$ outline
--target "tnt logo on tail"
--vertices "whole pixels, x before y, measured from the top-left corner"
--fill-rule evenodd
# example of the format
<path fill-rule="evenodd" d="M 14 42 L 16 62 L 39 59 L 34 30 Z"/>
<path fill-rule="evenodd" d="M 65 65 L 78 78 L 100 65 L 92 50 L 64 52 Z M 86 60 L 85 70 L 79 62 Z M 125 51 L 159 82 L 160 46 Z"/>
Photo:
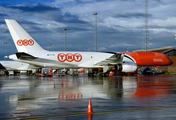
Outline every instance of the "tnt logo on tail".
<path fill-rule="evenodd" d="M 29 46 L 27 45 L 31 46 L 34 45 L 34 41 L 31 39 L 27 40 L 27 39 L 22 40 L 20 38 L 17 42 L 17 45 L 20 46 L 24 45 L 25 46 Z"/>

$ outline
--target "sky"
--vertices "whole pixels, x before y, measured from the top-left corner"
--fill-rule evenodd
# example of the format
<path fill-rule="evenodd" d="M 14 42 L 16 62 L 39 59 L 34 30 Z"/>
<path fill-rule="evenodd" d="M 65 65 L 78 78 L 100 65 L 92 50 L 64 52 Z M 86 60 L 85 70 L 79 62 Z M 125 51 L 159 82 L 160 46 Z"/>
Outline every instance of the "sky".
<path fill-rule="evenodd" d="M 64 51 L 65 41 L 65 31 L 62 29 L 67 28 L 66 34 L 67 38 L 67 51 L 95 51 L 95 17 L 97 17 L 97 50 L 105 52 L 122 52 L 127 51 L 131 52 L 135 50 L 139 50 L 144 49 L 145 44 L 144 40 L 145 36 L 145 0 L 0 0 L 0 60 L 4 60 L 4 55 L 10 55 L 16 53 L 17 51 L 5 22 L 4 19 L 13 19 L 17 21 L 44 49 L 54 51 Z M 148 30 L 149 32 L 148 49 L 152 49 L 172 46 L 176 48 L 176 40 L 173 38 L 176 33 L 176 8 L 175 10 L 176 2 L 173 0 L 148 0 Z M 95 12 L 99 14 L 96 16 L 91 14 L 95 13 Z M 5 41 L 7 44 L 3 44 Z"/>

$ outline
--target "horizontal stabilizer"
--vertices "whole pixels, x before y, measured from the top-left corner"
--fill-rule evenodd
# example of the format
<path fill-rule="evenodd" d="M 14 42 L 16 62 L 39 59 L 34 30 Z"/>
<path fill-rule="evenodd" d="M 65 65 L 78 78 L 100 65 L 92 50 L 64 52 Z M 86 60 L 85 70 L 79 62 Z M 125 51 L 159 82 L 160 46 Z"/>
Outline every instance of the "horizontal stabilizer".
<path fill-rule="evenodd" d="M 15 53 L 18 59 L 25 60 L 33 59 L 37 59 L 37 58 L 29 54 L 22 52 L 18 52 L 16 53 Z"/>
<path fill-rule="evenodd" d="M 6 69 L 0 62 L 0 70 L 6 70 Z"/>

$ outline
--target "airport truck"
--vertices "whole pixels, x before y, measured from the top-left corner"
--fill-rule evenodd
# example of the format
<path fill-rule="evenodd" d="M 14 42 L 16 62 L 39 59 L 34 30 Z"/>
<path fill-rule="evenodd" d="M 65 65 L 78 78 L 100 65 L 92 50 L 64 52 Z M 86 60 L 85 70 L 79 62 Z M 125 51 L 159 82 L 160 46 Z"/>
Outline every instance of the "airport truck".
<path fill-rule="evenodd" d="M 42 68 L 40 73 L 37 75 L 44 77 L 42 76 L 46 77 L 44 76 L 48 77 L 46 76 L 52 76 L 53 74 L 53 69 L 50 67 L 46 67 Z"/>

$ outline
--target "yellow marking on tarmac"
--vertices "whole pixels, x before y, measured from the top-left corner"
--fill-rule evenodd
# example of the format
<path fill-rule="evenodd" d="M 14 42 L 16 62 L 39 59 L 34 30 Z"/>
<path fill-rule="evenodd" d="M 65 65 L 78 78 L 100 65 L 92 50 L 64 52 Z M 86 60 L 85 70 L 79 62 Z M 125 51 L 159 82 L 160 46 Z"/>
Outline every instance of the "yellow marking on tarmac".
<path fill-rule="evenodd" d="M 91 114 L 104 114 L 111 113 L 126 112 L 130 112 L 141 111 L 156 110 L 165 109 L 169 109 L 176 108 L 176 107 L 166 107 L 162 108 L 154 108 L 140 109 L 128 110 L 114 111 L 101 112 L 93 113 Z M 67 115 L 59 116 L 45 117 L 39 118 L 25 119 L 26 120 L 32 120 L 47 119 L 58 118 L 65 117 L 69 117 L 80 116 L 89 115 L 86 113 L 84 114 L 79 114 Z"/>
<path fill-rule="evenodd" d="M 47 117 L 39 118 L 25 119 L 26 120 L 33 120 L 46 119 L 56 118 L 67 117 L 80 116 L 89 115 L 86 113 L 84 114 L 79 114 L 67 115 L 59 116 Z"/>

